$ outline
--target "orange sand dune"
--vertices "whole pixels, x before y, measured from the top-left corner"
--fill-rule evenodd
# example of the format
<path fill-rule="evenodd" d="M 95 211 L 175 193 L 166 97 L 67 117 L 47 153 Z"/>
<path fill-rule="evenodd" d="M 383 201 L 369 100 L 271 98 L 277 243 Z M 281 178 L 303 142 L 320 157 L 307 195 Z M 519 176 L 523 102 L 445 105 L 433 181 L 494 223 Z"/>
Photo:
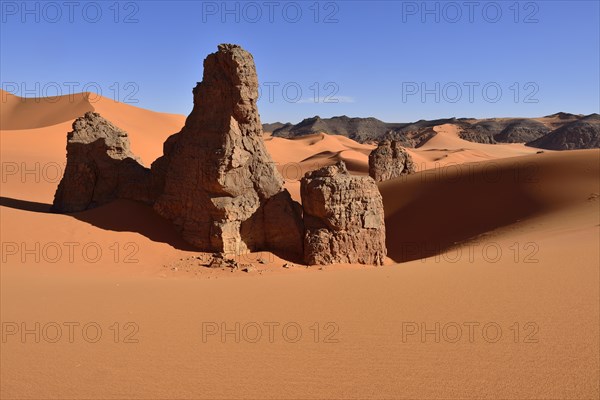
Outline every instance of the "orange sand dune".
<path fill-rule="evenodd" d="M 70 95 L 51 97 L 25 98 L 19 97 L 0 89 L 0 130 L 32 129 L 50 126 L 64 122 L 71 121 L 89 111 L 95 110 L 89 100 L 89 93 L 77 93 Z"/>
<path fill-rule="evenodd" d="M 368 174 L 368 154 L 373 150 L 375 146 L 358 143 L 341 135 L 330 135 L 322 133 L 291 139 L 272 137 L 265 138 L 265 144 L 285 182 L 285 186 L 296 201 L 300 201 L 299 181 L 308 172 L 324 166 L 331 165 L 341 160 L 345 162 L 350 172 L 363 175 Z"/>
<path fill-rule="evenodd" d="M 132 151 L 143 160 L 144 164 L 148 166 L 157 158 L 163 154 L 163 143 L 169 136 L 180 131 L 185 122 L 185 116 L 177 114 L 158 113 L 126 104 L 116 102 L 107 98 L 100 98 L 94 105 L 95 111 L 99 113 L 120 128 L 128 132 L 130 137 Z"/>
<path fill-rule="evenodd" d="M 78 329 L 73 344 L 66 339 L 54 343 L 11 334 L 2 345 L 1 371 L 2 398 L 131 398 L 299 398 L 440 398 L 595 398 L 598 394 L 598 264 L 598 200 L 578 198 L 585 193 L 583 179 L 574 185 L 575 192 L 563 198 L 551 187 L 547 199 L 540 190 L 531 190 L 544 212 L 480 237 L 474 253 L 450 251 L 429 258 L 386 267 L 327 267 L 323 270 L 284 270 L 276 258 L 259 273 L 227 276 L 197 273 L 202 267 L 174 270 L 161 266 L 195 253 L 179 249 L 174 234 L 156 238 L 161 225 L 136 204 L 121 202 L 71 216 L 48 214 L 37 204 L 3 204 L 1 233 L 4 241 L 24 244 L 79 243 L 78 250 L 92 242 L 104 251 L 101 260 L 93 264 L 77 250 L 71 263 L 65 255 L 55 262 L 42 255 L 39 261 L 19 250 L 1 265 L 1 306 L 3 322 L 24 323 L 29 329 L 54 323 L 98 324 L 104 333 L 100 341 L 90 344 Z M 581 152 L 556 160 L 549 154 L 539 164 L 542 185 L 572 157 L 585 170 L 592 155 Z M 410 220 L 388 220 L 388 236 L 393 237 L 401 228 L 420 234 Z M 418 215 L 431 234 L 447 225 L 431 225 L 430 218 L 438 216 L 430 207 Z M 468 203 L 473 191 L 458 191 L 451 213 Z M 301 329 L 303 334 L 294 342 L 280 330 L 289 323 Z M 491 260 L 482 249 L 491 243 L 503 253 L 499 260 Z M 263 328 L 261 339 L 254 343 L 254 334 L 241 329 L 258 325 Z M 413 199 L 420 192 L 406 183 L 400 193 Z M 244 379 L 230 379 L 238 371 L 261 371 L 244 375 Z M 218 333 L 207 336 L 202 326 L 218 327 Z M 114 322 L 119 322 L 119 343 L 114 343 Z M 270 342 L 266 326 L 277 327 Z M 401 205 L 392 203 L 392 213 L 401 212 Z M 455 327 L 461 327 L 461 337 L 456 341 Z M 221 326 L 234 332 L 221 336 Z M 466 326 L 475 327 L 472 341 Z M 236 323 L 240 324 L 239 339 L 235 339 Z M 134 343 L 123 342 L 129 333 Z M 420 329 L 431 331 L 422 338 Z M 120 250 L 115 260 L 115 242 Z M 515 260 L 514 245 L 520 250 Z M 389 198 L 383 187 L 387 207 Z"/>
<path fill-rule="evenodd" d="M 430 139 L 417 149 L 406 149 L 412 156 L 418 170 L 427 169 L 456 164 L 461 164 L 466 162 L 492 160 L 502 158 L 519 156 L 536 153 L 539 149 L 528 147 L 523 144 L 512 143 L 502 144 L 484 144 L 471 142 L 461 139 L 458 135 L 460 128 L 452 124 L 445 124 L 432 128 L 437 134 Z"/>
<path fill-rule="evenodd" d="M 208 255 L 190 250 L 171 225 L 140 204 L 124 200 L 69 216 L 47 213 L 59 179 L 46 166 L 65 162 L 65 142 L 75 110 L 54 113 L 49 127 L 43 117 L 33 119 L 43 126 L 1 131 L 2 183 L 0 190 L 0 232 L 3 247 L 0 274 L 0 311 L 4 336 L 0 342 L 0 398 L 213 398 L 520 398 L 599 398 L 600 212 L 598 150 L 536 153 L 520 145 L 478 145 L 458 139 L 454 126 L 440 127 L 437 135 L 421 148 L 409 150 L 421 164 L 421 173 L 380 184 L 385 206 L 388 250 L 392 258 L 403 263 L 376 267 L 345 265 L 282 268 L 284 261 L 268 253 L 239 256 L 241 262 L 253 262 L 258 270 L 250 273 L 207 270 L 201 265 Z M 332 135 L 314 135 L 296 140 L 266 138 L 266 144 L 279 168 L 294 163 L 309 170 L 316 164 L 346 159 L 355 173 L 365 173 L 370 146 Z M 129 132 L 134 150 L 148 164 L 161 153 L 163 139 L 183 126 L 183 117 L 156 113 L 102 99 L 93 108 Z M 288 174 L 286 185 L 297 188 L 299 178 Z M 13 112 L 7 126 L 18 126 L 19 114 Z M 75 328 L 72 341 L 66 323 Z M 56 339 L 56 326 L 62 327 L 62 335 Z M 35 332 L 22 336 L 21 327 Z"/>
<path fill-rule="evenodd" d="M 334 164 L 339 160 L 343 160 L 351 164 L 355 162 L 354 169 L 350 165 L 350 169 L 356 172 L 368 173 L 368 154 L 375 148 L 372 145 L 360 144 L 343 136 L 320 133 L 292 139 L 287 139 L 275 137 L 266 138 L 265 142 L 270 153 L 277 164 L 282 165 L 293 163 L 301 164 L 304 170 L 314 170 L 321 166 Z"/>
<path fill-rule="evenodd" d="M 162 154 L 162 145 L 168 136 L 179 131 L 185 122 L 185 116 L 176 114 L 158 113 L 89 93 L 80 93 L 52 98 L 21 98 L 6 92 L 0 92 L 2 99 L 0 115 L 0 129 L 4 131 L 1 139 L 6 146 L 13 149 L 20 148 L 18 142 L 39 144 L 33 148 L 43 149 L 48 145 L 51 149 L 50 154 L 59 156 L 54 150 L 58 144 L 64 149 L 66 145 L 66 133 L 70 131 L 73 120 L 90 111 L 98 112 L 119 127 L 129 133 L 132 149 L 143 161 L 147 166 Z"/>
<path fill-rule="evenodd" d="M 579 206 L 600 193 L 600 167 L 598 150 L 541 154 L 425 170 L 409 176 L 398 178 L 378 184 L 384 200 L 388 249 L 390 257 L 398 261 L 428 257 L 461 242 L 497 228 L 572 205 Z"/>

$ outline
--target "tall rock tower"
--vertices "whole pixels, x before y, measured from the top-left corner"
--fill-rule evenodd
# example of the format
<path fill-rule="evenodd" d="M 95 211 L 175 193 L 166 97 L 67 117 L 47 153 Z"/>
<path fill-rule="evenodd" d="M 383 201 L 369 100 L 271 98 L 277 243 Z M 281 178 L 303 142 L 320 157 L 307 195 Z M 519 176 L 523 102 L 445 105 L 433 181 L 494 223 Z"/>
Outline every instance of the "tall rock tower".
<path fill-rule="evenodd" d="M 262 128 L 256 102 L 258 98 L 258 82 L 253 56 L 238 45 L 223 44 L 205 59 L 203 80 L 193 89 L 194 107 L 182 130 L 168 139 L 164 146 L 164 155 L 152 164 L 153 175 L 163 189 L 154 206 L 155 210 L 179 227 L 185 240 L 201 249 L 236 254 L 257 250 L 267 249 L 284 254 L 298 256 L 302 255 L 303 229 L 300 205 L 294 202 L 283 186 L 283 181 L 264 145 L 262 138 Z"/>

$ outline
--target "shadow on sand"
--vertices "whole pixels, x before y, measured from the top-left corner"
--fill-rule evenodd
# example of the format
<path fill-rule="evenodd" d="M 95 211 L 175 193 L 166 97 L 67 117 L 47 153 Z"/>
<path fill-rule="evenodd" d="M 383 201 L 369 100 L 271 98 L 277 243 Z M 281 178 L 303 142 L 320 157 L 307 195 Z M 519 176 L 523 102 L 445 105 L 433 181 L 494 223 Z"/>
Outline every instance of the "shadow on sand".
<path fill-rule="evenodd" d="M 183 240 L 171 223 L 154 212 L 150 206 L 129 200 L 117 200 L 108 204 L 92 209 L 70 214 L 56 214 L 71 217 L 90 224 L 101 229 L 118 232 L 133 232 L 138 233 L 155 242 L 165 243 L 179 250 L 190 251 L 199 251 Z M 6 197 L 0 197 L 0 206 L 36 213 L 55 214 L 50 210 L 51 204 L 23 200 Z"/>

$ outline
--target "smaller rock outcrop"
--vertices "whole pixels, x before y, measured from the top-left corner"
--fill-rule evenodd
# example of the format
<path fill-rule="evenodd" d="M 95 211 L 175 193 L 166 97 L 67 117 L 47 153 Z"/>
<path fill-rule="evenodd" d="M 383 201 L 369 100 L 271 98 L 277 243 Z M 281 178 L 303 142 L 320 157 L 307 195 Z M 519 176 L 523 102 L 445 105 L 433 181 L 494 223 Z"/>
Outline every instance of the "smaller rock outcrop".
<path fill-rule="evenodd" d="M 415 166 L 411 156 L 406 151 L 397 141 L 381 141 L 377 148 L 372 151 L 369 156 L 369 174 L 376 182 L 384 181 L 404 175 L 415 173 Z"/>
<path fill-rule="evenodd" d="M 344 163 L 340 160 L 337 164 L 307 173 L 301 180 L 301 194 L 304 213 L 305 232 L 304 243 L 304 258 L 306 264 L 315 265 L 338 263 L 356 263 L 376 265 L 382 265 L 386 256 L 384 213 L 382 198 L 374 179 L 364 176 L 354 176 L 349 174 Z"/>
<path fill-rule="evenodd" d="M 580 119 L 565 125 L 541 137 L 526 144 L 528 146 L 551 150 L 570 150 L 600 148 L 600 114 L 591 114 Z"/>
<path fill-rule="evenodd" d="M 552 130 L 540 122 L 528 119 L 519 119 L 509 124 L 498 134 L 494 135 L 494 140 L 499 143 L 527 143 L 542 137 Z"/>
<path fill-rule="evenodd" d="M 145 168 L 131 151 L 128 134 L 94 112 L 87 112 L 85 115 L 75 120 L 72 126 L 73 131 L 67 134 L 67 162 L 64 174 L 55 194 L 52 210 L 59 212 L 74 212 L 81 211 L 101 205 L 117 199 L 128 199 L 146 202 L 150 204 L 152 200 L 151 187 L 152 178 L 149 169 Z"/>

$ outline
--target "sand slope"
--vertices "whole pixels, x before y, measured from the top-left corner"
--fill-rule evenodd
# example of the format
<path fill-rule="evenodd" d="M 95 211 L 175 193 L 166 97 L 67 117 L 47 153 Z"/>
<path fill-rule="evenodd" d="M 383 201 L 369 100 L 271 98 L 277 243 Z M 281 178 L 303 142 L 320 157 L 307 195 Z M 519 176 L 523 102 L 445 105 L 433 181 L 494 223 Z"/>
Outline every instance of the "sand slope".
<path fill-rule="evenodd" d="M 586 150 L 585 151 L 538 154 L 527 156 L 501 159 L 493 161 L 461 164 L 422 171 L 410 176 L 388 181 L 378 184 L 384 200 L 389 255 L 398 261 L 427 257 L 460 242 L 500 227 L 543 214 L 547 214 L 569 206 L 578 207 L 596 197 L 600 191 L 598 177 L 600 173 L 599 150 Z"/>
<path fill-rule="evenodd" d="M 4 130 L 31 129 L 50 126 L 64 122 L 71 121 L 89 111 L 95 110 L 89 100 L 89 93 L 79 93 L 68 95 L 53 97 L 24 98 L 16 96 L 0 89 L 0 129 Z"/>
<path fill-rule="evenodd" d="M 428 169 L 441 167 L 449 165 L 461 164 L 467 162 L 491 160 L 502 158 L 513 157 L 530 154 L 535 154 L 539 149 L 528 147 L 523 144 L 497 144 L 493 145 L 471 142 L 460 138 L 458 134 L 460 129 L 455 125 L 449 124 L 444 124 L 433 128 L 437 135 L 434 136 L 417 149 L 407 149 L 412 156 L 418 170 Z"/>
<path fill-rule="evenodd" d="M 81 93 L 51 98 L 21 98 L 0 90 L 2 98 L 0 113 L 0 129 L 4 131 L 1 139 L 9 149 L 19 149 L 23 147 L 19 142 L 26 143 L 35 150 L 50 146 L 52 156 L 62 156 L 54 150 L 59 145 L 66 148 L 66 133 L 70 131 L 73 120 L 89 111 L 94 111 L 99 113 L 122 129 L 128 132 L 134 153 L 140 157 L 147 166 L 162 154 L 162 144 L 168 136 L 179 131 L 184 123 L 185 117 L 181 115 L 161 113 L 143 109 L 89 93 Z"/>
<path fill-rule="evenodd" d="M 375 146 L 360 144 L 341 135 L 330 135 L 322 133 L 291 139 L 287 139 L 275 137 L 265 137 L 265 144 L 285 182 L 285 186 L 296 201 L 300 202 L 300 179 L 308 172 L 325 166 L 334 164 L 340 160 L 345 162 L 350 172 L 363 175 L 368 174 L 368 156 Z"/>

